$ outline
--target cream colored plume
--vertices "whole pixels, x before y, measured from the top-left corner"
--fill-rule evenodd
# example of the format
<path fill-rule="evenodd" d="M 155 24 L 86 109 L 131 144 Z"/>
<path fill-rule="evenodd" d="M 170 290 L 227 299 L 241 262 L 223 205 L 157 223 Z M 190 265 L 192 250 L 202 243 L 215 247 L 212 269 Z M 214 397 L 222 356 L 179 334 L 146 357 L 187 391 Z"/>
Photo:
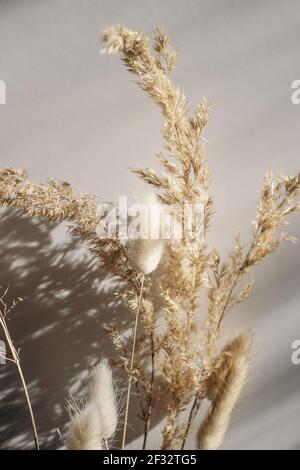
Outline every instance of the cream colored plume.
<path fill-rule="evenodd" d="M 131 239 L 128 244 L 128 256 L 130 264 L 138 273 L 144 274 L 149 274 L 156 269 L 161 259 L 163 251 L 162 228 L 162 224 L 163 210 L 156 197 L 152 192 L 145 197 L 140 206 L 141 208 L 138 219 L 140 228 L 139 238 Z"/>
<path fill-rule="evenodd" d="M 66 447 L 70 450 L 101 450 L 104 442 L 107 449 L 108 439 L 112 438 L 117 426 L 117 410 L 115 394 L 113 384 L 112 372 L 106 360 L 102 360 L 92 371 L 89 384 L 88 395 L 85 406 L 81 409 L 76 402 L 70 403 L 70 409 L 72 413 L 66 440 Z"/>
<path fill-rule="evenodd" d="M 69 450 L 102 450 L 102 428 L 101 430 L 102 423 L 100 413 L 97 407 L 94 403 L 90 403 L 84 408 L 76 412 L 71 419 L 66 440 L 66 448 Z"/>
<path fill-rule="evenodd" d="M 101 416 L 101 426 L 103 438 L 108 439 L 112 437 L 116 430 L 118 418 L 116 399 L 113 384 L 112 371 L 108 364 L 107 360 L 102 360 L 92 371 L 89 386 L 89 396 L 91 403 L 94 403 L 97 407 Z"/>

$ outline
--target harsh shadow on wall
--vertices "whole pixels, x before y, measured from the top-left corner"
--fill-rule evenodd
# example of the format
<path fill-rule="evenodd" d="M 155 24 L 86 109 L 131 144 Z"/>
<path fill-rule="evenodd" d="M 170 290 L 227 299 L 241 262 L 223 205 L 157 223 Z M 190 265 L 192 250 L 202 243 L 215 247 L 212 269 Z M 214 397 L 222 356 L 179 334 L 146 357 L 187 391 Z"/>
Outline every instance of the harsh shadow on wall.
<path fill-rule="evenodd" d="M 42 448 L 55 449 L 63 445 L 56 429 L 64 433 L 68 417 L 65 407 L 68 396 L 76 394 L 81 390 L 88 373 L 88 365 L 94 365 L 103 355 L 113 360 L 115 356 L 113 347 L 103 330 L 103 324 L 112 321 L 117 321 L 120 328 L 125 329 L 129 327 L 131 318 L 129 312 L 115 302 L 111 287 L 116 281 L 104 274 L 96 261 L 91 258 L 78 239 L 63 237 L 63 242 L 55 242 L 56 226 L 25 217 L 15 210 L 6 210 L 1 212 L 0 237 L 1 264 L 0 269 L 0 284 L 3 288 L 10 284 L 8 300 L 17 297 L 27 297 L 12 314 L 8 324 L 16 346 L 21 349 L 21 359 L 25 376 L 28 384 Z M 33 444 L 29 419 L 27 414 L 17 373 L 14 365 L 9 362 L 0 366 L 0 446 L 4 449 L 11 448 L 20 449 L 32 448 Z M 132 427 L 128 434 L 129 441 L 133 438 L 133 429 L 136 438 L 141 425 L 137 417 L 137 404 L 133 405 L 130 420 Z M 119 377 L 117 372 L 117 380 L 124 385 L 124 377 Z"/>

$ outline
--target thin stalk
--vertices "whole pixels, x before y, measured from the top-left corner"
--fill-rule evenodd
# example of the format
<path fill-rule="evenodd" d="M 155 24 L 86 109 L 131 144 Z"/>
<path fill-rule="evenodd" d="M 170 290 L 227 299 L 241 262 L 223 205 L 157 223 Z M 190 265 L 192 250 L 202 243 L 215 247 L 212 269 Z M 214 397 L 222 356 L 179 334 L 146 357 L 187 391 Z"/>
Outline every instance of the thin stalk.
<path fill-rule="evenodd" d="M 133 343 L 130 362 L 130 368 L 129 373 L 127 393 L 125 409 L 124 426 L 122 440 L 122 451 L 125 447 L 127 428 L 130 397 L 132 381 L 132 377 L 134 362 L 136 343 L 138 323 L 139 315 L 141 307 L 142 293 L 143 292 L 144 278 L 144 274 L 142 277 L 139 297 L 138 306 L 135 319 L 135 323 L 133 333 Z"/>
<path fill-rule="evenodd" d="M 151 371 L 150 388 L 148 406 L 146 419 L 145 424 L 145 429 L 142 450 L 145 450 L 148 434 L 150 427 L 151 418 L 153 406 L 153 389 L 154 385 L 155 363 L 155 357 L 154 344 L 153 331 L 151 334 Z"/>
<path fill-rule="evenodd" d="M 8 329 L 4 318 L 1 313 L 0 319 L 0 323 L 2 327 L 13 358 L 13 362 L 14 362 L 17 368 L 20 379 L 28 410 L 30 417 L 31 423 L 34 439 L 36 450 L 39 450 L 39 443 L 36 425 L 28 391 L 24 376 L 22 370 L 19 355 L 14 346 Z"/>
<path fill-rule="evenodd" d="M 196 394 L 194 400 L 193 404 L 190 411 L 187 425 L 185 431 L 184 436 L 182 441 L 181 450 L 185 450 L 184 449 L 186 443 L 186 440 L 188 436 L 190 429 L 192 423 L 200 407 L 199 398 L 198 394 Z"/>

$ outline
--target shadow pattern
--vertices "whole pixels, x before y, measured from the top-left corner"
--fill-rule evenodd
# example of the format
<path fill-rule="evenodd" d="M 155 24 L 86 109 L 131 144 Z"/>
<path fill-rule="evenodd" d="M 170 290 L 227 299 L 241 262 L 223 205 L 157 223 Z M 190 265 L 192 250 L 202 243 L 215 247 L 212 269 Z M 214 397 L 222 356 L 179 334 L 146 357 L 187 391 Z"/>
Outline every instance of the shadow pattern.
<path fill-rule="evenodd" d="M 0 278 L 0 287 L 10 286 L 7 302 L 17 297 L 27 297 L 12 314 L 7 323 L 15 344 L 20 350 L 21 363 L 29 391 L 42 448 L 47 449 L 56 449 L 63 446 L 58 430 L 63 436 L 68 422 L 66 399 L 72 395 L 78 395 L 83 390 L 89 367 L 98 362 L 100 358 L 107 357 L 112 361 L 116 358 L 114 348 L 103 329 L 103 324 L 110 322 L 117 322 L 120 329 L 125 330 L 132 325 L 132 316 L 125 307 L 117 303 L 112 291 L 119 281 L 102 272 L 97 260 L 92 259 L 87 250 L 78 239 L 62 236 L 63 241 L 56 242 L 57 232 L 63 230 L 61 226 L 53 225 L 23 216 L 19 211 L 12 209 L 1 210 L 0 233 L 0 251 L 1 255 Z M 4 449 L 31 449 L 33 445 L 30 423 L 15 366 L 8 361 L 0 367 L 0 447 Z M 130 441 L 142 427 L 142 424 L 137 417 L 139 404 L 133 399 L 129 417 L 133 427 L 127 434 Z M 121 390 L 125 385 L 125 378 L 118 369 L 114 374 Z M 4 337 L 0 331 L 0 340 Z"/>

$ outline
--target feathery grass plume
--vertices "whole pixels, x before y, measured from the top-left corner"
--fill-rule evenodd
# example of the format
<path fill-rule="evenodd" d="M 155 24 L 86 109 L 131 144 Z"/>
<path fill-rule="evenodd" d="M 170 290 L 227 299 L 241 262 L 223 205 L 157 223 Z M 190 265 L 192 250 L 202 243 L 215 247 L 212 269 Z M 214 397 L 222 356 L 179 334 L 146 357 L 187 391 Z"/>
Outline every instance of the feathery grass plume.
<path fill-rule="evenodd" d="M 209 175 L 204 155 L 204 144 L 202 133 L 208 119 L 208 105 L 204 98 L 191 116 L 187 115 L 186 99 L 183 92 L 171 82 L 169 72 L 175 64 L 176 54 L 169 44 L 168 36 L 164 30 L 156 29 L 154 35 L 154 50 L 151 50 L 150 41 L 140 33 L 135 33 L 118 26 L 106 29 L 102 37 L 107 46 L 105 52 L 113 52 L 120 51 L 124 62 L 129 71 L 137 76 L 138 85 L 151 96 L 161 109 L 164 119 L 163 135 L 165 143 L 164 152 L 159 154 L 159 160 L 166 173 L 159 174 L 152 169 L 132 169 L 135 173 L 159 192 L 158 197 L 163 204 L 176 206 L 182 216 L 181 223 L 184 235 L 177 243 L 166 243 L 164 256 L 166 267 L 164 275 L 160 281 L 164 292 L 168 291 L 171 296 L 178 299 L 179 309 L 185 312 L 187 319 L 186 328 L 188 337 L 189 331 L 196 328 L 194 317 L 198 307 L 199 288 L 202 284 L 203 274 L 207 266 L 208 258 L 204 237 L 209 225 L 213 202 L 208 193 L 209 185 Z M 189 224 L 185 210 L 186 206 L 192 207 L 191 216 L 192 235 L 186 230 Z M 197 207 L 201 205 L 202 218 L 197 217 Z M 169 410 L 172 416 L 177 415 L 177 411 Z M 180 345 L 176 344 L 174 350 L 180 349 Z M 186 393 L 182 388 L 180 395 Z M 174 369 L 174 375 L 180 371 Z"/>
<path fill-rule="evenodd" d="M 139 225 L 140 225 L 138 233 L 134 233 L 135 238 L 129 240 L 128 247 L 128 255 L 129 263 L 136 272 L 144 275 L 152 273 L 157 267 L 161 259 L 163 251 L 162 228 L 162 219 L 163 215 L 162 208 L 154 194 L 150 193 L 141 201 L 141 210 L 138 219 Z"/>
<path fill-rule="evenodd" d="M 286 234 L 282 229 L 289 224 L 288 217 L 300 210 L 300 204 L 297 200 L 300 188 L 300 176 L 299 172 L 295 177 L 286 177 L 281 175 L 278 180 L 274 179 L 272 173 L 268 173 L 265 178 L 264 185 L 258 205 L 257 219 L 253 224 L 253 233 L 249 248 L 245 250 L 242 246 L 238 235 L 236 238 L 234 247 L 230 253 L 229 262 L 222 263 L 219 254 L 215 250 L 210 262 L 210 272 L 207 276 L 206 281 L 208 296 L 208 310 L 206 322 L 206 337 L 204 344 L 203 368 L 199 380 L 199 385 L 190 412 L 186 428 L 186 436 L 188 433 L 191 425 L 196 416 L 201 404 L 205 391 L 206 378 L 209 374 L 215 352 L 218 346 L 224 318 L 228 311 L 232 309 L 235 305 L 246 300 L 251 293 L 253 287 L 252 268 L 265 259 L 277 249 L 283 241 L 295 241 L 294 237 Z M 242 284 L 247 274 L 251 275 L 246 284 Z"/>
<path fill-rule="evenodd" d="M 203 98 L 193 116 L 187 117 L 186 100 L 184 94 L 178 87 L 174 86 L 169 76 L 169 72 L 175 64 L 176 52 L 170 47 L 167 33 L 161 28 L 156 29 L 154 35 L 154 51 L 151 50 L 150 41 L 140 33 L 133 32 L 117 25 L 106 29 L 103 34 L 103 39 L 107 46 L 103 51 L 108 53 L 120 51 L 124 62 L 129 71 L 137 76 L 139 86 L 150 95 L 159 106 L 165 119 L 163 131 L 163 135 L 165 142 L 165 150 L 169 157 L 161 153 L 159 155 L 159 161 L 168 174 L 158 175 L 153 169 L 134 169 L 133 171 L 148 183 L 163 191 L 160 197 L 164 203 L 181 205 L 185 201 L 193 203 L 198 199 L 202 201 L 206 210 L 205 224 L 207 224 L 211 213 L 212 200 L 207 195 L 209 184 L 209 176 L 204 157 L 202 137 L 202 132 L 208 119 L 208 106 Z M 170 159 L 175 159 L 174 164 Z"/>
<path fill-rule="evenodd" d="M 0 206 L 5 207 L 14 207 L 18 208 L 31 217 L 37 217 L 52 222 L 67 222 L 71 233 L 78 236 L 84 241 L 88 243 L 90 250 L 100 261 L 104 269 L 125 279 L 130 280 L 132 276 L 132 271 L 128 267 L 126 251 L 124 246 L 119 240 L 106 238 L 100 239 L 97 235 L 96 230 L 98 221 L 96 197 L 91 196 L 86 193 L 75 191 L 69 183 L 50 180 L 45 184 L 37 184 L 30 181 L 26 172 L 22 169 L 10 168 L 0 169 Z"/>
<path fill-rule="evenodd" d="M 222 321 L 228 311 L 235 305 L 246 300 L 249 296 L 253 287 L 253 282 L 251 269 L 262 261 L 276 250 L 284 240 L 289 241 L 295 241 L 294 237 L 288 235 L 281 229 L 288 225 L 288 216 L 297 212 L 300 208 L 300 203 L 296 201 L 300 188 L 300 173 L 294 177 L 281 177 L 276 181 L 269 172 L 265 177 L 264 186 L 258 204 L 257 220 L 253 224 L 253 232 L 250 246 L 247 251 L 242 247 L 239 237 L 236 237 L 234 249 L 230 252 L 230 263 L 222 263 L 216 250 L 210 264 L 211 270 L 211 275 L 208 282 L 208 313 L 207 320 L 206 363 L 209 363 L 213 354 L 221 331 Z M 247 283 L 235 292 L 249 272 L 250 278 Z"/>
<path fill-rule="evenodd" d="M 101 423 L 102 435 L 104 439 L 109 439 L 113 437 L 116 430 L 118 420 L 118 416 L 115 392 L 113 382 L 112 371 L 108 364 L 108 360 L 103 360 L 95 367 L 94 367 L 91 373 L 89 384 L 89 401 L 98 407 L 101 417 Z"/>
<path fill-rule="evenodd" d="M 96 403 L 90 402 L 82 409 L 75 410 L 69 424 L 69 428 L 66 439 L 66 448 L 69 450 L 102 450 L 102 442 L 103 438 L 102 425 L 102 419 L 99 408 Z"/>
<path fill-rule="evenodd" d="M 88 391 L 88 395 L 85 402 L 85 406 L 81 407 L 76 400 L 69 401 L 69 409 L 71 416 L 66 442 L 67 442 L 67 448 L 71 450 L 102 450 L 103 440 L 107 449 L 107 440 L 112 438 L 115 432 L 118 418 L 116 400 L 111 369 L 108 364 L 107 360 L 102 360 L 92 371 L 89 378 Z"/>
<path fill-rule="evenodd" d="M 250 349 L 251 343 L 249 334 L 244 333 L 239 336 L 229 343 L 225 347 L 214 365 L 214 370 L 208 380 L 207 387 L 207 396 L 212 402 L 211 407 L 205 419 L 198 432 L 198 440 L 199 448 L 203 450 L 212 450 L 220 448 L 223 438 L 229 424 L 231 413 L 235 404 L 238 399 L 243 386 L 247 377 L 250 361 Z"/>

